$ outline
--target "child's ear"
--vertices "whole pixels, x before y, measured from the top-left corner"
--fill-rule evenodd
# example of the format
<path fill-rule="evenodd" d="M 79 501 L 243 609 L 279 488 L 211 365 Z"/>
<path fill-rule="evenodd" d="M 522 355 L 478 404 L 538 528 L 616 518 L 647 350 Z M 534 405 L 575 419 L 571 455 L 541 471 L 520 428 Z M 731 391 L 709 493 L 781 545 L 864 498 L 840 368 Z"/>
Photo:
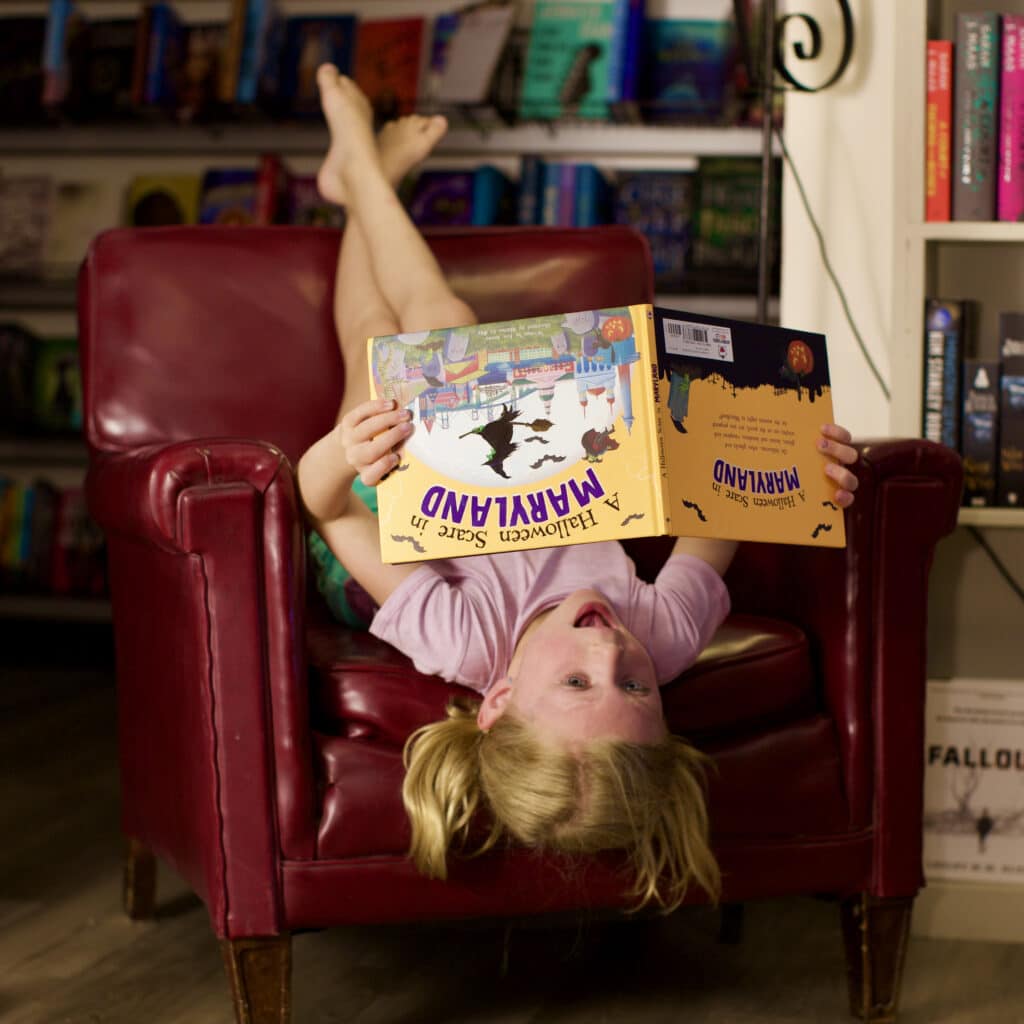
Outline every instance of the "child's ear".
<path fill-rule="evenodd" d="M 512 682 L 510 677 L 494 685 L 485 695 L 478 711 L 477 722 L 480 729 L 485 732 L 489 730 L 505 710 L 512 691 Z"/>

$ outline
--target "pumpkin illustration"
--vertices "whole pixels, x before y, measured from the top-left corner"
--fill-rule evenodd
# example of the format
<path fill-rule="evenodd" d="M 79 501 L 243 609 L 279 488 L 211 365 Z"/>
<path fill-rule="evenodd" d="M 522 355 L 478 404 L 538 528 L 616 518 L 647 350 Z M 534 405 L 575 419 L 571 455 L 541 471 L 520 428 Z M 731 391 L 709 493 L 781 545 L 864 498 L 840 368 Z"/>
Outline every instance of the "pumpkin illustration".
<path fill-rule="evenodd" d="M 632 336 L 632 324 L 627 318 L 620 316 L 614 316 L 607 319 L 602 325 L 601 329 L 602 337 L 609 342 L 622 341 Z"/>
<path fill-rule="evenodd" d="M 813 354 L 809 346 L 802 340 L 794 340 L 789 343 L 786 360 L 788 366 L 797 376 L 802 376 L 812 372 L 814 365 Z"/>

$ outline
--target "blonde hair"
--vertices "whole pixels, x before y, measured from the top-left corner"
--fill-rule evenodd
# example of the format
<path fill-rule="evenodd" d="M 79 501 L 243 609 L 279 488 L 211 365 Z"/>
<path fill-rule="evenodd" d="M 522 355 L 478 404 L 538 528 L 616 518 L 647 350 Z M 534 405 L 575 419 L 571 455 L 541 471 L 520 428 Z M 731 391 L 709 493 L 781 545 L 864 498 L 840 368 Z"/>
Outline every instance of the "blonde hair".
<path fill-rule="evenodd" d="M 624 849 L 635 874 L 634 894 L 640 907 L 652 901 L 668 911 L 679 905 L 692 881 L 716 900 L 721 877 L 708 842 L 708 821 L 703 788 L 705 757 L 683 739 L 669 735 L 660 743 L 646 744 L 607 739 L 595 741 L 576 754 L 541 742 L 523 721 L 506 709 L 486 734 L 477 725 L 475 707 L 454 703 L 448 707 L 446 719 L 419 728 L 407 741 L 404 751 L 405 776 L 402 795 L 413 833 L 409 855 L 423 875 L 447 878 L 446 854 L 455 845 L 463 852 L 483 853 L 506 835 L 527 846 L 584 855 L 607 849 Z M 474 851 L 469 849 L 478 811 L 490 812 L 486 832 Z"/>

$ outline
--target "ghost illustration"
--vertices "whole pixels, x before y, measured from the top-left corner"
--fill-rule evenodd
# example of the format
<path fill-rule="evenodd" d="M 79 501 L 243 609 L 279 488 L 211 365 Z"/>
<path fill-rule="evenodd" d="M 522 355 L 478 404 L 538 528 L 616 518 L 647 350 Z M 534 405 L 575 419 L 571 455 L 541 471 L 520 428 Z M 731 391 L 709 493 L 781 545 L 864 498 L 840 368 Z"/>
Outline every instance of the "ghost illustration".
<path fill-rule="evenodd" d="M 569 343 L 565 333 L 561 331 L 551 337 L 551 341 L 553 353 L 557 356 L 565 355 L 569 350 Z"/>
<path fill-rule="evenodd" d="M 463 331 L 450 331 L 447 336 L 445 346 L 445 359 L 449 362 L 458 362 L 465 358 L 469 343 L 470 338 L 468 333 Z"/>
<path fill-rule="evenodd" d="M 577 335 L 583 335 L 597 327 L 598 321 L 597 313 L 593 311 L 581 311 L 565 315 L 562 325 Z"/>
<path fill-rule="evenodd" d="M 402 344 L 410 346 L 418 346 L 424 344 L 429 336 L 430 330 L 411 333 L 401 333 L 395 336 Z"/>

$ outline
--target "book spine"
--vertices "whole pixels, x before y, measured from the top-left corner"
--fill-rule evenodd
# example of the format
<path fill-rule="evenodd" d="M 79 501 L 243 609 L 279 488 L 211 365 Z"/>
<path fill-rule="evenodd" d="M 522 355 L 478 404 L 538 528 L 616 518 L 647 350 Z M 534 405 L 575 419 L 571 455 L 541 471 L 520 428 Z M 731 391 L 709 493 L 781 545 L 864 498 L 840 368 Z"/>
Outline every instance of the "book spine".
<path fill-rule="evenodd" d="M 922 433 L 926 439 L 959 450 L 961 409 L 961 376 L 963 360 L 968 353 L 967 336 L 967 303 L 962 301 L 928 300 L 926 304 L 926 320 Z"/>
<path fill-rule="evenodd" d="M 240 56 L 237 91 L 237 101 L 242 104 L 251 104 L 256 101 L 262 53 L 267 33 L 270 17 L 270 0 L 249 0 L 245 14 L 243 33 L 243 42 Z"/>
<path fill-rule="evenodd" d="M 558 221 L 561 164 L 557 162 L 549 162 L 544 164 L 541 198 L 540 223 L 549 226 L 557 225 Z"/>
<path fill-rule="evenodd" d="M 950 167 L 952 88 L 952 42 L 947 40 L 929 40 L 927 46 L 926 152 L 926 201 L 925 220 L 932 222 L 950 221 Z"/>
<path fill-rule="evenodd" d="M 999 14 L 987 12 L 957 14 L 956 61 L 954 80 L 954 151 L 955 167 L 952 202 L 952 220 L 994 220 L 996 211 L 996 139 L 999 49 Z"/>
<path fill-rule="evenodd" d="M 44 80 L 42 99 L 45 106 L 50 107 L 59 105 L 66 97 L 68 70 L 67 72 L 66 41 L 68 24 L 73 10 L 73 0 L 51 0 L 44 42 L 43 61 Z"/>
<path fill-rule="evenodd" d="M 581 227 L 594 226 L 600 223 L 599 211 L 603 181 L 599 172 L 595 166 L 587 164 L 577 166 L 576 175 L 575 205 L 574 209 L 573 226 Z"/>
<path fill-rule="evenodd" d="M 155 104 L 159 99 L 162 68 L 170 30 L 170 10 L 166 4 L 160 3 L 155 6 L 152 13 L 144 95 L 144 103 Z"/>
<path fill-rule="evenodd" d="M 282 160 L 278 154 L 269 153 L 261 155 L 257 183 L 256 207 L 254 223 L 261 225 L 271 225 L 277 222 L 278 211 L 283 190 L 284 169 Z"/>
<path fill-rule="evenodd" d="M 521 225 L 534 225 L 540 223 L 540 197 L 545 163 L 536 155 L 525 155 L 522 157 L 517 209 L 517 222 Z"/>
<path fill-rule="evenodd" d="M 240 69 L 244 44 L 248 0 L 232 0 L 220 70 L 218 86 L 218 97 L 223 104 L 234 104 L 237 100 Z"/>
<path fill-rule="evenodd" d="M 555 223 L 560 226 L 572 226 L 575 209 L 575 196 L 577 176 L 577 165 L 570 162 L 562 163 L 560 170 L 556 219 Z"/>
<path fill-rule="evenodd" d="M 502 188 L 501 176 L 497 169 L 489 166 L 480 166 L 473 172 L 472 195 L 470 211 L 470 225 L 475 226 L 486 226 L 496 223 Z"/>
<path fill-rule="evenodd" d="M 153 10 L 151 5 L 147 5 L 139 14 L 136 24 L 136 36 L 131 89 L 131 102 L 136 108 L 142 107 L 145 103 L 147 73 Z"/>
<path fill-rule="evenodd" d="M 999 361 L 965 360 L 963 369 L 964 387 L 962 430 L 962 457 L 964 469 L 964 483 L 963 504 L 972 507 L 987 507 L 995 504 L 996 482 L 999 381 Z"/>
<path fill-rule="evenodd" d="M 623 58 L 622 83 L 618 102 L 613 108 L 613 114 L 618 122 L 635 123 L 642 121 L 642 113 L 640 107 L 640 52 L 644 28 L 645 0 L 630 0 Z"/>
<path fill-rule="evenodd" d="M 1024 507 L 1024 356 L 1004 356 L 1001 365 L 999 412 L 999 464 L 997 476 L 996 500 L 998 505 L 1019 508 Z"/>
<path fill-rule="evenodd" d="M 648 427 L 649 456 L 651 491 L 651 501 L 653 524 L 652 534 L 657 535 L 672 533 L 669 510 L 667 460 L 666 456 L 663 415 L 663 403 L 659 398 L 660 375 L 653 306 L 648 303 L 629 307 L 642 366 L 647 370 L 646 380 L 650 382 L 642 390 L 644 408 L 640 414 Z"/>
<path fill-rule="evenodd" d="M 1024 66 L 1022 62 L 1024 42 L 1024 16 L 1003 15 L 1002 44 L 1002 59 L 1000 75 L 1000 111 L 998 149 L 997 217 L 1001 221 L 1024 221 L 1024 145 L 1021 140 L 1024 133 Z"/>
<path fill-rule="evenodd" d="M 625 58 L 629 40 L 630 0 L 614 0 L 609 45 L 606 92 L 603 99 L 613 105 L 617 105 L 623 94 L 625 75 Z"/>

